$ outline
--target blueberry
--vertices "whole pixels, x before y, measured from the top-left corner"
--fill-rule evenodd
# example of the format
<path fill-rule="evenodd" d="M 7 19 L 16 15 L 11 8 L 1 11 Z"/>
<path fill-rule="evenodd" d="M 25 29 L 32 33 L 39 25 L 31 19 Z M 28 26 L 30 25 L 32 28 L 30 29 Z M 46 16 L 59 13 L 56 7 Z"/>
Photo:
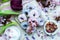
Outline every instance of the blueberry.
<path fill-rule="evenodd" d="M 22 21 L 21 26 L 23 29 L 27 29 L 28 25 L 28 23 L 27 22 L 23 22 Z"/>
<path fill-rule="evenodd" d="M 7 36 L 7 34 L 4 34 L 4 36 Z"/>
<path fill-rule="evenodd" d="M 38 20 L 37 18 L 39 26 L 42 26 L 44 23 L 45 22 L 44 19 L 40 18 Z"/>
<path fill-rule="evenodd" d="M 25 24 L 24 27 L 25 27 L 29 26 Z"/>
<path fill-rule="evenodd" d="M 31 21 L 34 23 L 36 21 Z"/>
<path fill-rule="evenodd" d="M 25 12 L 26 15 L 28 15 L 28 12 Z"/>
<path fill-rule="evenodd" d="M 43 22 L 43 20 L 40 20 L 40 22 Z"/>
<path fill-rule="evenodd" d="M 32 15 L 35 16 L 35 14 Z"/>
<path fill-rule="evenodd" d="M 20 19 L 24 20 L 23 19 L 22 16 Z"/>
<path fill-rule="evenodd" d="M 32 9 L 32 7 L 29 7 L 29 9 Z"/>

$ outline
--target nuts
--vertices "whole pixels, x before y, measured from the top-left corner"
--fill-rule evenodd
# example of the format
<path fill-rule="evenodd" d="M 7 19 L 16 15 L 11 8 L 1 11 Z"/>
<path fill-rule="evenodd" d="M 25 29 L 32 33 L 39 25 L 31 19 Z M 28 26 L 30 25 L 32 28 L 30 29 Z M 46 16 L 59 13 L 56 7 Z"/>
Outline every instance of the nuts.
<path fill-rule="evenodd" d="M 48 22 L 46 25 L 46 30 L 48 33 L 52 33 L 56 31 L 57 27 L 57 25 L 56 24 L 52 22 Z"/>
<path fill-rule="evenodd" d="M 59 16 L 55 18 L 56 21 L 60 21 L 60 16 Z"/>
<path fill-rule="evenodd" d="M 50 5 L 50 1 L 48 0 L 36 0 L 37 2 L 41 2 L 42 6 L 44 7 L 48 7 Z"/>

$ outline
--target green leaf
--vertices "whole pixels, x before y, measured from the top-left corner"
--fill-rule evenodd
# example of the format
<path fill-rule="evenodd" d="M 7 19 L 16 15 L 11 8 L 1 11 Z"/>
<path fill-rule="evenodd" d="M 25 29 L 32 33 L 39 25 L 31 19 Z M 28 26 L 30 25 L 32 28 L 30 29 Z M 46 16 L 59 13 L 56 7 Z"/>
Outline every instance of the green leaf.
<path fill-rule="evenodd" d="M 8 2 L 10 0 L 2 0 L 2 3 Z"/>
<path fill-rule="evenodd" d="M 11 10 L 1 10 L 0 13 L 0 15 L 19 15 L 19 12 L 15 12 Z"/>
<path fill-rule="evenodd" d="M 6 25 L 7 26 L 2 26 L 0 32 L 0 34 L 3 34 L 6 28 L 11 27 L 9 26 L 19 25 L 15 22 L 12 22 Z"/>

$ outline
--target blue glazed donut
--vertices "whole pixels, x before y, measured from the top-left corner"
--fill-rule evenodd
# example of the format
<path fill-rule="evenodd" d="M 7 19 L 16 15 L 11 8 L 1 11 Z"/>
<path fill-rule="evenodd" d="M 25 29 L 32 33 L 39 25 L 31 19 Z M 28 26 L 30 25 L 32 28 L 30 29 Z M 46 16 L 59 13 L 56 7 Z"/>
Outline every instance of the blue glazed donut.
<path fill-rule="evenodd" d="M 20 24 L 23 29 L 27 29 L 28 25 L 28 22 L 23 22 Z"/>

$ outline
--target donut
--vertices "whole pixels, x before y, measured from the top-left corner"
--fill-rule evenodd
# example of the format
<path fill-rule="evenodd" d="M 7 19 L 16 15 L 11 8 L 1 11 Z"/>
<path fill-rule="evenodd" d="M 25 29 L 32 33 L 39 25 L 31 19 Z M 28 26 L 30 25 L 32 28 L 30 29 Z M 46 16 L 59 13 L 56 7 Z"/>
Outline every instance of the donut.
<path fill-rule="evenodd" d="M 24 21 L 26 22 L 23 22 L 20 24 L 22 29 L 27 29 L 28 25 L 29 26 L 28 22 Z"/>
<path fill-rule="evenodd" d="M 33 10 L 29 12 L 28 17 L 32 17 L 37 18 L 41 15 L 40 14 L 37 10 Z"/>
<path fill-rule="evenodd" d="M 18 17 L 19 22 L 22 22 L 27 20 L 27 18 L 25 14 L 20 14 Z"/>
<path fill-rule="evenodd" d="M 37 22 L 39 26 L 43 26 L 45 22 L 46 21 L 42 18 L 37 18 Z"/>

